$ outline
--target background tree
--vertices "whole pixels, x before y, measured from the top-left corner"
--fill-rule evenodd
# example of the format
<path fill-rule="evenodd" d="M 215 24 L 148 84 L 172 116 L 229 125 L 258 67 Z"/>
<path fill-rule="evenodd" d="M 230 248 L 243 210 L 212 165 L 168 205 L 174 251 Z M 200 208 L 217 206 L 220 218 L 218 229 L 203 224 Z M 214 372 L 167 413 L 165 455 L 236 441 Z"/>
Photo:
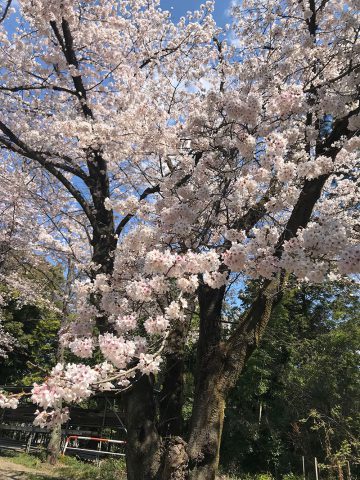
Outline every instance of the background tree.
<path fill-rule="evenodd" d="M 272 313 L 268 328 L 259 347 L 250 360 L 240 380 L 229 398 L 224 427 L 224 440 L 222 446 L 222 462 L 227 469 L 232 468 L 239 473 L 256 473 L 260 471 L 268 471 L 275 475 L 290 473 L 302 474 L 302 455 L 306 460 L 306 471 L 313 471 L 314 456 L 323 464 L 334 466 L 339 458 L 355 462 L 359 452 L 356 443 L 359 433 L 359 387 L 358 354 L 360 325 L 357 313 L 359 305 L 356 285 L 349 283 L 315 287 L 305 286 L 287 291 Z M 331 432 L 331 454 L 327 448 L 322 421 Z M 336 470 L 329 473 L 337 474 Z"/>
<path fill-rule="evenodd" d="M 56 353 L 61 313 L 60 309 L 63 290 L 63 274 L 60 268 L 50 265 L 43 260 L 38 260 L 36 267 L 26 262 L 24 257 L 22 266 L 9 253 L 0 273 L 0 293 L 3 301 L 0 307 L 0 313 L 4 330 L 9 335 L 16 340 L 11 352 L 0 362 L 0 377 L 3 385 L 30 385 L 35 381 L 42 381 L 45 376 L 44 372 L 49 372 L 57 362 Z M 8 275 L 12 275 L 12 280 L 16 279 L 16 283 L 6 280 Z"/>

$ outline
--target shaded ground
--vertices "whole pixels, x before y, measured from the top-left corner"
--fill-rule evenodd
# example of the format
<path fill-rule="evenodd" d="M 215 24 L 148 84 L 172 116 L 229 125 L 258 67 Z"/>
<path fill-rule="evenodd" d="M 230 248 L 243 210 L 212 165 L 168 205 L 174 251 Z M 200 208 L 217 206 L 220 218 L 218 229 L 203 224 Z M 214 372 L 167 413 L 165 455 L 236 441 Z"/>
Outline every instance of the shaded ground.
<path fill-rule="evenodd" d="M 50 472 L 44 472 L 43 469 L 35 469 L 16 464 L 0 457 L 0 480 L 48 480 L 53 479 L 58 477 Z"/>

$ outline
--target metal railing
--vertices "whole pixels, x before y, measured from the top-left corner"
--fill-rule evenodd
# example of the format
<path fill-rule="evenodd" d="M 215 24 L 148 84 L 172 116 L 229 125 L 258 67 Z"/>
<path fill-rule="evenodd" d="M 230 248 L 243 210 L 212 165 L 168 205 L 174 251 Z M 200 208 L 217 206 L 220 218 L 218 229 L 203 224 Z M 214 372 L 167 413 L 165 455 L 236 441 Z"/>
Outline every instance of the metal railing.
<path fill-rule="evenodd" d="M 127 441 L 109 439 L 97 437 L 92 437 L 73 435 L 71 435 L 66 438 L 62 454 L 65 455 L 66 450 L 69 450 L 83 452 L 98 454 L 105 454 L 117 456 L 125 456 L 125 453 L 112 452 L 101 450 L 102 443 L 110 443 L 121 444 L 125 445 Z M 73 447 L 69 446 L 70 440 L 90 440 L 99 442 L 99 449 L 97 450 L 78 447 Z"/>

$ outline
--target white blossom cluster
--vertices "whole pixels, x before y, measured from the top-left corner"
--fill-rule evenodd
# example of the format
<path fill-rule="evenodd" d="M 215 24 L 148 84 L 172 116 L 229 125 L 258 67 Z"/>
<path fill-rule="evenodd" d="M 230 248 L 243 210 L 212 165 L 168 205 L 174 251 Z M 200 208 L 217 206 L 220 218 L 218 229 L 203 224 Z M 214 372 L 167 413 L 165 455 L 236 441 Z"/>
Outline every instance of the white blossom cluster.
<path fill-rule="evenodd" d="M 17 408 L 19 403 L 19 399 L 15 397 L 7 395 L 1 392 L 0 393 L 0 408 L 6 408 L 15 409 Z"/>

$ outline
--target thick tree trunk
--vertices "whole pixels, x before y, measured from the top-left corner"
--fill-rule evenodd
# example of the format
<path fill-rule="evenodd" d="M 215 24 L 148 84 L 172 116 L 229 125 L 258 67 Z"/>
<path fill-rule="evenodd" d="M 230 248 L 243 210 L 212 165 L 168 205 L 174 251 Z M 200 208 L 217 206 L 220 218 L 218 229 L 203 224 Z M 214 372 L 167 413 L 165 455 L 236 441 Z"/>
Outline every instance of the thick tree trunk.
<path fill-rule="evenodd" d="M 194 400 L 189 439 L 187 451 L 189 456 L 189 480 L 213 480 L 218 469 L 220 445 L 223 424 L 225 404 L 225 397 L 221 382 L 222 367 L 221 324 L 221 316 L 222 304 L 226 288 L 214 289 L 202 284 L 199 288 L 200 328 L 197 355 L 197 368 L 195 380 L 195 387 Z"/>
<path fill-rule="evenodd" d="M 279 298 L 278 294 L 280 277 L 272 280 L 266 281 L 253 305 L 240 321 L 237 328 L 230 338 L 224 342 L 221 341 L 221 312 L 224 293 L 224 289 L 213 290 L 205 286 L 201 287 L 199 293 L 200 317 L 200 336 L 198 348 L 198 362 L 194 402 L 188 447 L 189 463 L 189 480 L 214 480 L 218 469 L 220 448 L 226 398 L 230 390 L 234 386 L 248 359 L 257 346 L 268 322 L 273 305 Z"/>
<path fill-rule="evenodd" d="M 187 329 L 186 323 L 182 320 L 174 323 L 170 332 L 165 349 L 165 361 L 163 377 L 161 380 L 162 386 L 159 398 L 159 432 L 162 437 L 181 436 L 183 432 L 183 417 L 182 413 L 184 397 L 184 373 L 185 365 L 184 360 Z M 187 321 L 191 321 L 190 317 Z"/>
<path fill-rule="evenodd" d="M 177 436 L 182 435 L 183 425 L 182 409 L 183 405 L 183 385 L 184 365 L 183 354 L 180 355 L 174 352 L 166 355 L 165 372 L 162 388 L 160 395 L 159 408 L 160 412 L 159 431 L 162 437 Z"/>
<path fill-rule="evenodd" d="M 161 439 L 156 428 L 156 406 L 153 393 L 153 379 L 147 376 L 140 376 L 128 392 L 123 394 L 126 426 L 128 432 L 127 441 L 126 459 L 127 467 L 127 480 L 155 480 L 160 479 L 162 458 L 162 451 L 163 451 Z"/>
<path fill-rule="evenodd" d="M 189 480 L 214 480 L 219 466 L 219 457 L 221 438 L 224 418 L 225 402 L 225 395 L 221 388 L 218 388 L 220 378 L 216 375 L 207 375 L 199 385 L 202 390 L 197 396 L 193 409 L 191 428 L 191 432 L 188 445 L 189 465 Z"/>
<path fill-rule="evenodd" d="M 58 424 L 53 427 L 53 428 L 50 435 L 50 440 L 47 447 L 47 460 L 51 465 L 55 465 L 57 462 L 60 454 L 61 440 L 61 426 L 62 425 Z"/>

